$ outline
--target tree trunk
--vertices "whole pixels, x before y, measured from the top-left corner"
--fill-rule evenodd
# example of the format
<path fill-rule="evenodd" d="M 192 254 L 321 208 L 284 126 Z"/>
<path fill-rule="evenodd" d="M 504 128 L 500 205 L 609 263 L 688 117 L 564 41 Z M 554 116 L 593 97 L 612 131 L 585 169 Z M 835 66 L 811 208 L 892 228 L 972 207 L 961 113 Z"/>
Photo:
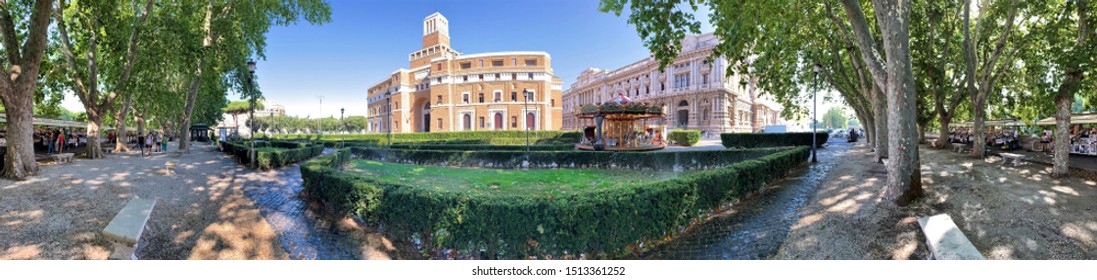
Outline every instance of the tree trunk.
<path fill-rule="evenodd" d="M 976 135 L 971 154 L 972 157 L 980 159 L 984 158 L 986 153 L 986 133 L 985 129 L 986 113 L 986 96 L 985 89 L 980 89 L 979 92 L 972 96 L 973 116 L 973 133 Z"/>
<path fill-rule="evenodd" d="M 938 148 L 943 148 L 949 146 L 948 140 L 948 136 L 950 132 L 949 126 L 952 118 L 951 114 L 941 114 L 939 116 L 940 128 L 939 133 L 940 133 L 938 142 Z"/>
<path fill-rule="evenodd" d="M 917 134 L 918 144 L 921 144 L 926 143 L 926 128 L 927 123 L 918 122 L 916 127 L 917 129 Z"/>
<path fill-rule="evenodd" d="M 889 135 L 888 140 L 887 188 L 884 197 L 903 207 L 924 194 L 920 177 L 920 165 L 917 142 L 916 113 L 917 92 L 912 71 L 910 47 L 909 24 L 910 2 L 899 0 L 875 0 L 876 16 L 881 30 L 886 57 L 887 79 L 885 90 L 888 94 L 887 109 Z"/>
<path fill-rule="evenodd" d="M 139 136 L 144 135 L 146 134 L 145 125 L 144 113 L 138 113 L 140 114 L 135 114 L 135 120 L 137 127 L 137 133 Z"/>
<path fill-rule="evenodd" d="M 1055 100 L 1056 104 L 1056 125 L 1055 130 L 1056 130 L 1054 142 L 1055 149 L 1053 155 L 1053 166 L 1051 175 L 1058 178 L 1067 176 L 1069 172 L 1070 135 L 1069 126 L 1070 128 L 1071 109 L 1074 95 L 1070 93 L 1061 86 L 1059 92 L 1056 96 Z M 1065 84 L 1070 81 L 1064 81 Z"/>
<path fill-rule="evenodd" d="M 39 170 L 34 156 L 33 125 L 33 86 L 28 88 L 16 88 L 16 92 L 9 97 L 3 100 L 7 120 L 6 133 L 7 147 L 2 174 L 3 178 L 18 179 L 33 175 Z"/>
<path fill-rule="evenodd" d="M 96 159 L 104 157 L 103 150 L 100 141 L 101 136 L 100 129 L 102 126 L 102 117 L 99 115 L 88 114 L 87 136 L 86 157 L 90 159 Z"/>
<path fill-rule="evenodd" d="M 115 136 L 116 142 L 114 152 L 115 153 L 129 152 L 128 143 L 128 129 L 126 119 L 129 113 L 132 103 L 133 96 L 127 96 L 125 101 L 121 110 L 115 113 L 115 129 L 116 127 Z"/>
<path fill-rule="evenodd" d="M 888 142 L 889 136 L 889 129 L 888 125 L 889 121 L 888 109 L 888 99 L 881 89 L 873 85 L 871 96 L 875 123 L 874 126 L 876 132 L 874 136 L 875 141 L 874 143 L 876 156 L 873 160 L 878 163 L 883 163 L 889 156 Z"/>

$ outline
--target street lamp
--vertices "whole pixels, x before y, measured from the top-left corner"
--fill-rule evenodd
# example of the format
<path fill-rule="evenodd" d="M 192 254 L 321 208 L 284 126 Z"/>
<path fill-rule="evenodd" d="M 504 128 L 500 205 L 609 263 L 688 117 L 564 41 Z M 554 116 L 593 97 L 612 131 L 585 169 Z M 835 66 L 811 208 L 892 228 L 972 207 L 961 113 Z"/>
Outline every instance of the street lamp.
<path fill-rule="evenodd" d="M 342 124 L 341 139 L 341 144 L 340 148 L 345 146 L 345 134 L 346 126 L 345 122 L 344 115 L 345 108 L 340 108 L 340 112 L 341 116 L 340 120 Z"/>
<path fill-rule="evenodd" d="M 817 79 L 818 75 L 822 70 L 821 64 L 815 64 L 813 69 L 814 73 L 813 82 L 814 86 L 813 87 L 813 117 L 811 122 L 812 132 L 811 136 L 813 145 L 812 146 L 812 163 L 817 163 L 817 145 L 816 141 L 817 137 L 817 130 L 815 122 L 817 118 L 817 110 L 816 105 L 818 81 Z"/>
<path fill-rule="evenodd" d="M 525 127 L 526 133 L 525 131 L 526 137 L 526 158 L 527 162 L 529 161 L 530 145 L 529 135 L 530 131 L 530 122 L 528 118 L 530 113 L 528 107 L 528 103 L 530 98 L 531 92 L 527 89 L 523 89 L 525 116 L 523 116 L 526 122 Z"/>
<path fill-rule="evenodd" d="M 269 113 L 270 115 L 270 117 L 268 121 L 268 132 L 272 133 L 271 134 L 272 139 L 274 134 L 273 132 L 269 132 L 273 129 L 274 129 L 274 113 L 272 109 Z"/>
<path fill-rule="evenodd" d="M 247 63 L 247 69 L 249 73 L 248 78 L 248 89 L 250 98 L 249 103 L 249 143 L 250 148 L 249 153 L 250 162 L 253 167 L 255 166 L 255 158 L 254 133 L 255 121 L 254 117 L 255 103 L 255 96 L 253 86 L 253 76 L 256 69 L 256 62 L 250 59 Z"/>

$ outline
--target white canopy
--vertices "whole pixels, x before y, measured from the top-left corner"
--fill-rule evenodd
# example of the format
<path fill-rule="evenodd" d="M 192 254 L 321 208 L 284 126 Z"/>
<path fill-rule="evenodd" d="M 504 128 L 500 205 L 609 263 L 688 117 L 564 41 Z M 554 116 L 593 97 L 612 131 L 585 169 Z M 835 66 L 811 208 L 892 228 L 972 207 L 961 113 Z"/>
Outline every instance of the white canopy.
<path fill-rule="evenodd" d="M 1097 124 L 1097 113 L 1087 113 L 1085 114 L 1075 114 L 1071 116 L 1070 123 L 1073 124 Z M 1037 125 L 1055 125 L 1055 117 L 1048 117 L 1037 122 Z"/>

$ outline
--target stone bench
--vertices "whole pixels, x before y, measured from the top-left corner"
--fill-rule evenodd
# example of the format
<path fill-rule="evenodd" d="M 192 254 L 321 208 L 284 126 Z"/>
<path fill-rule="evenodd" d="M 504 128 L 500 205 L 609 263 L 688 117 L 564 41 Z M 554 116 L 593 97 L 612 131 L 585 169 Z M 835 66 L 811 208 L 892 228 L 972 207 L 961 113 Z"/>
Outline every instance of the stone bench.
<path fill-rule="evenodd" d="M 56 164 L 60 164 L 66 162 L 67 162 L 71 163 L 74 155 L 73 153 L 62 153 L 58 154 L 51 155 L 51 156 L 54 160 Z"/>
<path fill-rule="evenodd" d="M 103 231 L 104 236 L 115 246 L 109 259 L 124 259 L 137 260 L 138 258 L 135 253 L 138 243 L 156 203 L 155 199 L 145 199 L 135 198 L 130 200 L 114 218 L 109 223 Z"/>
<path fill-rule="evenodd" d="M 945 260 L 981 260 L 985 259 L 978 250 L 958 228 L 949 215 L 945 214 L 937 215 L 919 218 L 918 222 L 922 230 L 926 237 L 926 241 L 931 253 L 928 259 Z"/>
<path fill-rule="evenodd" d="M 1003 159 L 1002 163 L 1004 164 L 1010 161 L 1014 162 L 1013 163 L 1013 166 L 1018 166 L 1022 164 L 1022 162 L 1028 157 L 1025 155 L 1009 153 L 1001 153 L 999 154 Z"/>

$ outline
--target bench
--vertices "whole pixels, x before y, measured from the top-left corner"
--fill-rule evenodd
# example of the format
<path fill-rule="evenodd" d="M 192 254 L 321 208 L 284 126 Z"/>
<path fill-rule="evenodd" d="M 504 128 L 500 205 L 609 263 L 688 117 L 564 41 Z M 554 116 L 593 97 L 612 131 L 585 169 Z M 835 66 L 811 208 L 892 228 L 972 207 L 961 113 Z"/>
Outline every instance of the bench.
<path fill-rule="evenodd" d="M 1003 159 L 1002 163 L 1005 164 L 1006 162 L 1013 161 L 1013 166 L 1017 166 L 1021 165 L 1023 160 L 1025 160 L 1027 156 L 1025 155 L 1009 153 L 1001 153 L 999 154 Z"/>
<path fill-rule="evenodd" d="M 926 237 L 926 241 L 931 253 L 928 259 L 945 260 L 981 260 L 985 259 L 978 250 L 958 228 L 949 215 L 945 214 L 937 215 L 919 218 L 918 222 L 922 230 Z"/>
<path fill-rule="evenodd" d="M 64 162 L 68 162 L 71 163 L 74 155 L 73 153 L 62 153 L 58 154 L 51 155 L 51 156 L 54 160 L 56 164 L 60 164 Z"/>
<path fill-rule="evenodd" d="M 156 203 L 155 199 L 145 199 L 135 198 L 130 200 L 114 218 L 109 223 L 103 231 L 104 236 L 115 246 L 109 259 L 123 259 L 138 260 L 135 252 L 142 233 Z"/>
<path fill-rule="evenodd" d="M 954 150 L 959 153 L 963 153 L 966 149 L 967 151 L 967 145 L 962 143 L 953 143 L 951 144 Z"/>

